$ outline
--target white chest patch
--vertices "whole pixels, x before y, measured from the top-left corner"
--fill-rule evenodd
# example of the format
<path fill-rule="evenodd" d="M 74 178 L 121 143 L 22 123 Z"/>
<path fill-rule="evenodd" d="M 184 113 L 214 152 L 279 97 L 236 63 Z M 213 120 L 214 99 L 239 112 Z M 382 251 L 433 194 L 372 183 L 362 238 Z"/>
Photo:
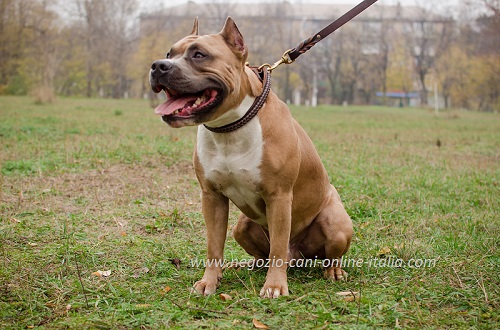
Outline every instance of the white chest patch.
<path fill-rule="evenodd" d="M 261 180 L 260 167 L 262 159 L 263 146 L 262 129 L 256 116 L 247 124 L 241 128 L 231 133 L 212 133 L 202 126 L 198 127 L 197 146 L 197 153 L 206 178 L 213 184 L 215 188 L 226 196 L 239 208 L 256 221 L 263 224 L 265 217 L 258 206 L 262 201 L 258 191 Z M 243 102 L 241 108 L 232 111 L 243 112 L 248 109 L 247 104 L 254 100 L 250 99 Z"/>

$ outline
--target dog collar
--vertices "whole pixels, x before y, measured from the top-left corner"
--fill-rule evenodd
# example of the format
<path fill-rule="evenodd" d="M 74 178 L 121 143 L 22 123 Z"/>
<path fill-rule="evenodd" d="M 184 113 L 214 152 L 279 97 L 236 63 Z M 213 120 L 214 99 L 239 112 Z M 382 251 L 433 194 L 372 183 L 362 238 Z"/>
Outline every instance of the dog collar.
<path fill-rule="evenodd" d="M 270 73 L 268 69 L 260 70 L 260 71 L 256 68 L 252 68 L 252 70 L 259 78 L 263 83 L 263 88 L 262 92 L 259 96 L 255 98 L 254 102 L 244 115 L 239 119 L 233 122 L 223 126 L 219 127 L 212 127 L 204 125 L 209 131 L 217 133 L 226 133 L 234 131 L 242 127 L 255 117 L 265 102 L 269 93 L 271 85 L 271 77 Z"/>

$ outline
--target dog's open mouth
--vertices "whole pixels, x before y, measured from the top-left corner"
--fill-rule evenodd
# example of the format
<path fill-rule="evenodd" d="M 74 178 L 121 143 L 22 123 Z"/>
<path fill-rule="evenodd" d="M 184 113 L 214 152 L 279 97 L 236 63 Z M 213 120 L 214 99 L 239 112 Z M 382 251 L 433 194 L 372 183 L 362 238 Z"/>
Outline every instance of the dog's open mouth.
<path fill-rule="evenodd" d="M 167 88 L 163 88 L 168 100 L 161 104 L 155 109 L 155 113 L 162 116 L 181 118 L 190 118 L 197 114 L 206 112 L 217 106 L 222 100 L 222 94 L 220 90 L 214 89 L 206 89 L 194 94 L 183 94 Z"/>

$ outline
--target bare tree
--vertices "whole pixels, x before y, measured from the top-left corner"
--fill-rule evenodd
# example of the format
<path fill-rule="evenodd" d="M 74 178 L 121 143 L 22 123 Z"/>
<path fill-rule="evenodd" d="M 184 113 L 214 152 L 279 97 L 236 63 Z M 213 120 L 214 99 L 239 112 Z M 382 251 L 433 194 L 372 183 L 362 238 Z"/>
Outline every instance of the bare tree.
<path fill-rule="evenodd" d="M 24 84 L 20 81 L 17 83 L 12 80 L 21 80 L 19 73 L 20 62 L 23 58 L 24 48 L 26 41 L 29 37 L 26 32 L 26 27 L 28 23 L 29 19 L 28 15 L 33 4 L 33 0 L 2 0 L 0 3 L 0 87 L 7 88 L 10 84 L 11 88 L 9 92 L 14 94 L 26 92 Z"/>
<path fill-rule="evenodd" d="M 54 96 L 54 80 L 60 58 L 57 45 L 57 41 L 59 37 L 59 32 L 56 27 L 57 19 L 57 15 L 49 8 L 55 1 L 42 1 L 34 3 L 26 28 L 33 32 L 33 37 L 32 42 L 28 47 L 38 51 L 39 56 L 35 59 L 28 57 L 24 59 L 30 63 L 30 71 L 35 71 L 35 92 L 39 102 L 51 101 Z M 30 74 L 33 76 L 33 72 Z"/>
<path fill-rule="evenodd" d="M 415 20 L 406 22 L 404 36 L 407 43 L 408 52 L 414 61 L 414 66 L 420 86 L 420 99 L 423 106 L 427 106 L 427 98 L 428 90 L 426 80 L 427 75 L 434 69 L 436 60 L 440 58 L 450 44 L 452 33 L 452 20 L 440 17 L 436 17 L 431 10 L 423 7 L 419 7 L 420 12 L 419 17 Z"/>
<path fill-rule="evenodd" d="M 344 57 L 345 59 L 344 48 L 344 33 L 340 31 L 332 38 L 328 38 L 322 41 L 323 42 L 316 47 L 319 49 L 320 56 L 319 61 L 320 70 L 327 80 L 330 87 L 329 91 L 331 103 L 337 103 L 341 100 L 337 96 L 337 89 L 339 86 L 339 79 Z"/>
<path fill-rule="evenodd" d="M 137 0 L 111 0 L 107 1 L 97 0 L 74 0 L 77 13 L 83 28 L 80 37 L 84 40 L 86 53 L 86 79 L 87 83 L 86 94 L 89 98 L 96 92 L 102 96 L 109 95 L 116 97 L 122 96 L 126 85 L 126 69 L 125 64 L 130 55 L 128 51 L 132 41 L 137 37 L 131 24 L 137 14 Z"/>
<path fill-rule="evenodd" d="M 55 27 L 58 17 L 52 9 L 53 0 L 22 0 L 16 1 L 2 0 L 0 6 L 0 85 L 7 86 L 5 91 L 15 94 L 23 94 L 36 89 L 41 101 L 45 100 L 50 101 L 53 97 L 53 87 L 54 79 L 57 69 L 58 55 L 56 47 L 59 30 Z"/>

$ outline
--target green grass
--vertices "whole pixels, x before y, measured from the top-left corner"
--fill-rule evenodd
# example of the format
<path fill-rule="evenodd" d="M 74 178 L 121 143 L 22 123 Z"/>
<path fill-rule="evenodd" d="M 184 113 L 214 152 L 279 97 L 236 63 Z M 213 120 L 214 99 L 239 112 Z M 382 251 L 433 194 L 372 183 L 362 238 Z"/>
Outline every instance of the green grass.
<path fill-rule="evenodd" d="M 342 326 L 348 328 L 400 327 L 405 328 L 498 328 L 500 324 L 500 257 L 499 253 L 500 179 L 500 118 L 498 114 L 444 111 L 438 117 L 428 110 L 354 107 L 293 108 L 294 115 L 313 139 L 334 184 L 338 189 L 355 226 L 355 238 L 346 258 L 372 260 L 385 248 L 389 248 L 382 260 L 436 260 L 435 267 L 377 267 L 364 264 L 359 267 L 348 267 L 349 278 L 346 282 L 332 283 L 322 279 L 321 268 L 289 269 L 290 296 L 272 300 L 260 299 L 258 293 L 265 280 L 265 270 L 227 270 L 217 295 L 203 297 L 190 293 L 189 287 L 202 276 L 203 270 L 190 265 L 190 259 L 203 259 L 206 251 L 203 220 L 200 212 L 199 189 L 191 164 L 196 128 L 174 130 L 161 123 L 145 100 L 122 100 L 57 99 L 54 104 L 36 105 L 31 99 L 22 97 L 0 97 L 1 180 L 0 209 L 0 327 L 8 329 L 37 328 L 96 328 L 100 329 L 190 327 L 219 328 L 251 328 L 254 318 L 274 329 L 311 328 Z M 249 258 L 230 236 L 226 248 L 226 259 Z M 350 290 L 362 293 L 357 301 L 346 301 L 335 293 Z M 98 270 L 111 270 L 110 277 L 100 278 L 92 274 Z M 230 226 L 234 225 L 238 211 L 231 208 Z M 182 260 L 179 270 L 170 262 L 173 258 Z M 233 300 L 221 300 L 219 293 L 229 294 Z"/>

